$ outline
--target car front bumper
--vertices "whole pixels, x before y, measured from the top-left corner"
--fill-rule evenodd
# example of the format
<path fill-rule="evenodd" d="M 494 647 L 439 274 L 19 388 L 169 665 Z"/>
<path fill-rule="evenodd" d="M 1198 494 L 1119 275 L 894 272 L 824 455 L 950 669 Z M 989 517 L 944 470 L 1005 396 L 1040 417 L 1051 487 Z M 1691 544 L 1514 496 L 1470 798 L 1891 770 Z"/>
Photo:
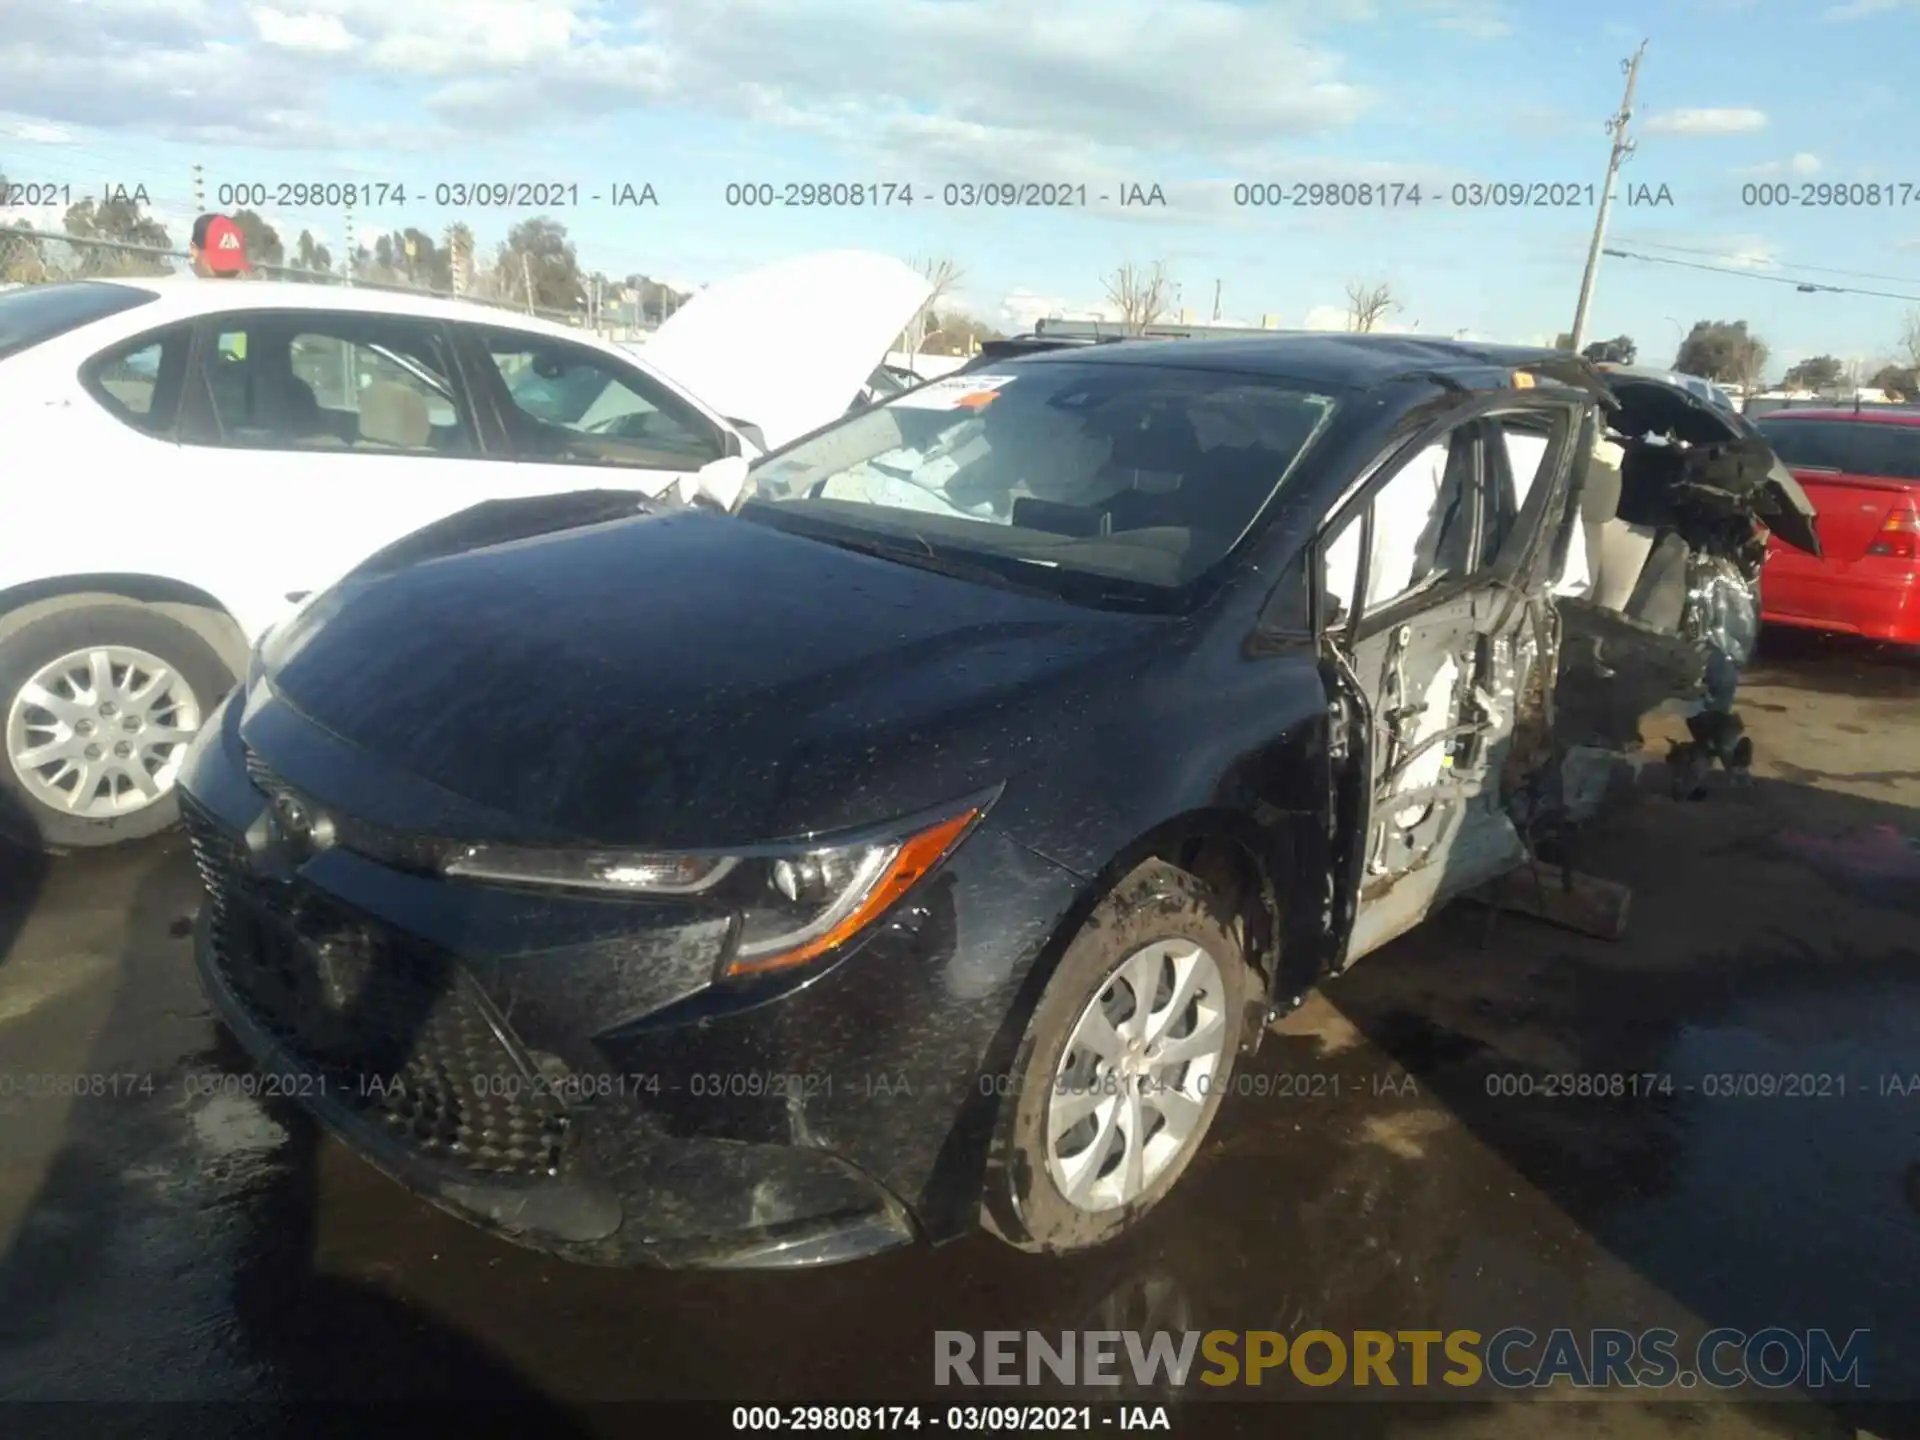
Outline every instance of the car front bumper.
<path fill-rule="evenodd" d="M 183 809 L 208 896 L 196 928 L 196 965 L 219 1017 L 277 1085 L 360 1155 L 417 1194 L 520 1243 L 592 1264 L 771 1268 L 829 1263 L 971 1228 L 999 1087 L 989 1081 L 1017 1044 L 1031 965 L 1080 890 L 1078 879 L 983 825 L 863 942 L 799 975 L 744 992 L 714 983 L 727 925 L 681 906 L 555 896 L 416 874 L 342 845 L 294 853 L 274 833 L 274 772 L 242 736 L 242 697 L 234 697 L 195 747 L 182 782 Z M 274 760 L 297 757 L 304 777 L 344 760 L 337 740 L 281 716 L 270 727 Z"/>

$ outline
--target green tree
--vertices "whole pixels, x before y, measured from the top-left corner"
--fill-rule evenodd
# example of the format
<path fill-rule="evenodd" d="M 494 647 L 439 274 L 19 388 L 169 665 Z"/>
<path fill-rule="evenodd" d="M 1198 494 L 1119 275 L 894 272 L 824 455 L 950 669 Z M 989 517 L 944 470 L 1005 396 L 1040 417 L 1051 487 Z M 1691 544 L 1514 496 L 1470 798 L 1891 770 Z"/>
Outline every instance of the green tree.
<path fill-rule="evenodd" d="M 332 273 L 333 259 L 327 246 L 318 242 L 309 230 L 303 229 L 297 238 L 293 255 L 290 262 L 293 268 L 320 273 Z"/>
<path fill-rule="evenodd" d="M 172 272 L 171 257 L 161 252 L 173 250 L 172 240 L 164 226 L 145 212 L 139 201 L 117 197 L 97 204 L 91 197 L 70 206 L 63 217 L 63 228 L 73 239 L 112 242 L 106 245 L 75 245 L 76 258 L 69 269 L 76 277 L 110 275 L 160 275 Z M 115 249 L 113 245 L 139 247 L 135 249 Z"/>
<path fill-rule="evenodd" d="M 1801 360 L 1785 372 L 1783 383 L 1786 387 L 1818 391 L 1834 387 L 1840 383 L 1845 374 L 1846 366 L 1839 358 L 1829 355 L 1820 355 Z"/>
<path fill-rule="evenodd" d="M 502 296 L 533 308 L 571 312 L 579 310 L 583 282 L 576 251 L 562 223 L 541 215 L 514 226 L 499 249 L 496 267 Z"/>
<path fill-rule="evenodd" d="M 28 235 L 11 233 L 31 229 L 24 221 L 0 229 L 0 283 L 11 284 L 39 282 L 51 278 L 41 246 Z M 5 192 L 7 183 L 4 172 L 0 172 L 0 194 Z"/>
<path fill-rule="evenodd" d="M 274 227 L 253 210 L 243 208 L 232 212 L 229 217 L 241 231 L 249 264 L 272 268 L 282 266 L 285 256 L 283 243 Z"/>
<path fill-rule="evenodd" d="M 686 302 L 690 295 L 642 274 L 628 274 L 622 285 L 623 290 L 633 293 L 632 306 L 637 313 L 637 318 L 644 322 L 659 323 Z"/>
<path fill-rule="evenodd" d="M 1683 372 L 1747 388 L 1757 384 L 1770 355 L 1770 349 L 1760 337 L 1751 333 L 1745 320 L 1733 322 L 1700 320 L 1696 322 L 1677 351 L 1674 368 Z"/>
<path fill-rule="evenodd" d="M 1889 364 L 1877 371 L 1869 382 L 1872 387 L 1903 398 L 1912 397 L 1920 392 L 1920 367 Z"/>

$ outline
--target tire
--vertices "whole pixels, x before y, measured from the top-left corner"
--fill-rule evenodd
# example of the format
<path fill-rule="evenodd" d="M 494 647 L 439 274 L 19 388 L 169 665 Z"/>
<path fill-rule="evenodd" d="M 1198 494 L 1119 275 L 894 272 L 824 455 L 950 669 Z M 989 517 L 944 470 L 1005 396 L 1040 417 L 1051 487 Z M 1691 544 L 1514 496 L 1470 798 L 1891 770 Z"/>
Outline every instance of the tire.
<path fill-rule="evenodd" d="M 105 847 L 145 838 L 170 828 L 178 820 L 178 800 L 172 781 L 185 746 L 166 745 L 148 753 L 160 771 L 147 770 L 159 792 L 156 799 L 139 796 L 130 778 L 111 782 L 119 798 L 101 802 L 96 814 L 77 814 L 52 802 L 46 788 L 24 776 L 16 757 L 37 740 L 46 743 L 49 711 L 29 705 L 22 693 L 30 681 L 62 657 L 104 648 L 123 658 L 135 652 L 159 661 L 172 675 L 162 702 L 154 711 L 158 723 L 207 718 L 237 681 L 213 648 L 190 629 L 152 609 L 133 603 L 80 603 L 37 619 L 0 641 L 0 829 L 21 842 L 47 852 Z M 132 746 L 141 742 L 117 730 L 99 733 L 102 740 Z M 111 674 L 135 686 L 146 672 L 124 671 L 116 665 Z M 114 717 L 122 725 L 133 724 L 124 711 L 133 707 L 124 703 Z M 50 771 L 38 768 L 34 772 L 44 780 Z M 89 717 L 84 723 L 99 726 L 103 721 Z"/>
<path fill-rule="evenodd" d="M 1225 912 L 1220 898 L 1194 875 L 1156 859 L 1136 868 L 1101 901 L 1067 948 L 1030 1019 L 1012 1067 L 1009 1100 L 1001 1109 L 990 1150 L 982 1206 L 983 1226 L 1016 1248 L 1037 1253 L 1066 1253 L 1104 1244 L 1128 1229 L 1172 1189 L 1202 1146 L 1229 1085 L 1245 1033 L 1247 1004 L 1254 981 L 1233 917 Z M 1163 942 L 1198 948 L 1214 960 L 1221 994 L 1208 997 L 1225 1026 L 1211 1077 L 1196 1087 L 1204 1094 L 1185 1144 L 1135 1196 L 1096 1209 L 1067 1197 L 1051 1168 L 1048 1129 L 1056 1094 L 1072 1094 L 1086 1081 L 1061 1081 L 1061 1066 L 1081 1017 L 1136 956 Z M 1111 1080 L 1100 1080 L 1079 1092 L 1099 1098 L 1110 1093 Z"/>

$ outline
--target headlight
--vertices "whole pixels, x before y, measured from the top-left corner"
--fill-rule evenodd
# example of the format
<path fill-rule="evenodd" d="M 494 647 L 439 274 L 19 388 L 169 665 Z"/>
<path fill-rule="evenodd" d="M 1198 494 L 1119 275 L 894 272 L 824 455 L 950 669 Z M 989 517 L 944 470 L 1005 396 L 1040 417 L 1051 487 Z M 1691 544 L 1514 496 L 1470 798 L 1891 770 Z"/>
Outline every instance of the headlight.
<path fill-rule="evenodd" d="M 441 867 L 446 876 L 610 894 L 694 898 L 739 915 L 737 933 L 726 974 L 758 974 L 804 964 L 851 939 L 888 908 L 953 849 L 983 812 L 977 806 L 900 838 L 754 855 L 656 854 L 475 844 L 448 858 Z"/>

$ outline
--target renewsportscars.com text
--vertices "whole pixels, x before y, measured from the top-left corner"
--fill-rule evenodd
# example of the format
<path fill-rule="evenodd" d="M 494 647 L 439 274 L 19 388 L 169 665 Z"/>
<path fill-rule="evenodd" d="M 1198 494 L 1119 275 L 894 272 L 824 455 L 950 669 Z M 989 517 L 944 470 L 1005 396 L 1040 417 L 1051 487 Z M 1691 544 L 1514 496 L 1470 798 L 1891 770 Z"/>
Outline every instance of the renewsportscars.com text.
<path fill-rule="evenodd" d="M 1870 1333 L 1770 1328 L 1749 1332 L 1727 1328 L 1711 1330 L 1690 1346 L 1672 1329 L 1557 1329 L 1541 1334 L 1517 1326 L 1484 1335 L 1474 1330 L 1306 1331 L 1290 1336 L 1278 1331 L 935 1332 L 935 1383 L 940 1386 L 1170 1386 L 1445 1387 L 1460 1389 L 1486 1384 L 1512 1390 L 1562 1384 L 1580 1388 L 1695 1388 L 1868 1388 Z"/>

